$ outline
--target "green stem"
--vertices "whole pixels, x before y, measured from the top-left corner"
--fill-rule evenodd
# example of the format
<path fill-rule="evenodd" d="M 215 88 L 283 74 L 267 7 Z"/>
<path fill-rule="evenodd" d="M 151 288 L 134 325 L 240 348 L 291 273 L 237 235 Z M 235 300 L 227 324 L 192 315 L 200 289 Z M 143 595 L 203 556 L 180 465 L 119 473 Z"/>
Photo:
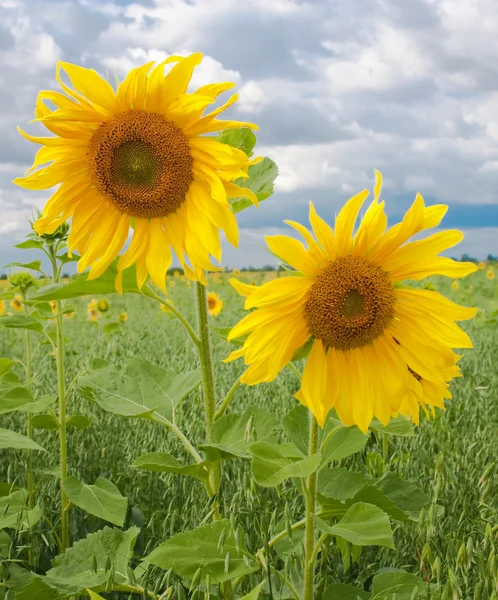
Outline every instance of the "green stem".
<path fill-rule="evenodd" d="M 58 388 L 59 410 L 58 418 L 59 422 L 60 454 L 61 498 L 61 536 L 60 551 L 63 552 L 69 545 L 69 516 L 68 514 L 70 502 L 63 488 L 63 483 L 67 476 L 67 436 L 66 413 L 66 396 L 64 374 L 64 345 L 62 308 L 60 300 L 56 300 L 56 359 Z M 50 252 L 53 276 L 53 283 L 59 283 L 60 275 L 60 271 L 57 264 L 56 250 L 50 245 Z"/>
<path fill-rule="evenodd" d="M 211 443 L 211 433 L 215 418 L 216 408 L 216 403 L 214 381 L 214 375 L 211 352 L 209 335 L 208 314 L 207 298 L 206 287 L 197 281 L 195 285 L 198 326 L 198 335 L 199 341 L 198 348 L 202 374 L 204 403 L 205 411 L 206 434 L 207 442 Z M 209 485 L 213 494 L 218 494 L 221 481 L 221 462 L 217 461 L 213 466 L 211 471 Z M 215 510 L 214 516 L 215 520 L 220 519 L 218 501 L 213 506 Z"/>
<path fill-rule="evenodd" d="M 222 416 L 225 412 L 228 406 L 236 392 L 241 384 L 241 378 L 239 377 L 234 383 L 227 393 L 225 397 L 217 409 L 214 416 L 215 420 Z"/>
<path fill-rule="evenodd" d="M 383 459 L 384 469 L 387 470 L 387 467 L 389 459 L 389 437 L 387 433 L 383 433 L 382 435 L 383 449 Z"/>
<path fill-rule="evenodd" d="M 25 366 L 26 382 L 26 388 L 32 393 L 32 357 L 31 334 L 30 330 L 26 330 L 26 362 Z M 30 509 L 33 509 L 35 505 L 35 495 L 33 469 L 33 453 L 28 451 L 28 479 L 27 483 L 28 495 L 28 505 Z M 27 436 L 31 439 L 33 438 L 32 413 L 28 411 L 27 416 Z M 34 557 L 31 543 L 28 552 L 28 560 L 30 565 L 34 568 Z M 26 315 L 29 315 L 29 306 L 25 304 L 24 307 Z M 23 294 L 25 300 L 27 294 Z"/>
<path fill-rule="evenodd" d="M 317 476 L 316 471 L 308 477 L 306 502 L 305 525 L 305 562 L 304 585 L 304 600 L 313 600 L 314 569 L 315 565 L 315 524 L 314 519 L 316 507 L 316 498 Z M 318 425 L 316 420 L 310 411 L 310 430 L 309 455 L 316 454 L 318 447 Z"/>

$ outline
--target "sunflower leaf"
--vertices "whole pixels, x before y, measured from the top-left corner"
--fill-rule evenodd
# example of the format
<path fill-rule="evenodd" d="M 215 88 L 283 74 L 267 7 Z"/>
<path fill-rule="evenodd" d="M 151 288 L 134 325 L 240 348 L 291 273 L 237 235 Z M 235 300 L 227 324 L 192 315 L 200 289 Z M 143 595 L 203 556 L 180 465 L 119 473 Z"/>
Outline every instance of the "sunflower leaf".
<path fill-rule="evenodd" d="M 240 129 L 230 128 L 222 131 L 217 137 L 217 141 L 242 150 L 249 157 L 253 155 L 253 149 L 256 143 L 256 137 L 252 130 L 248 128 L 238 128 Z"/>
<path fill-rule="evenodd" d="M 255 165 L 250 166 L 248 170 L 249 177 L 245 179 L 240 178 L 234 182 L 238 185 L 250 189 L 257 197 L 260 202 L 266 199 L 272 195 L 274 190 L 274 182 L 278 174 L 278 168 L 274 161 L 265 156 L 262 161 Z M 242 197 L 230 200 L 233 213 L 237 213 L 253 205 L 251 201 L 247 198 Z"/>
<path fill-rule="evenodd" d="M 181 465 L 173 456 L 165 452 L 153 452 L 142 455 L 133 462 L 132 467 L 148 471 L 157 472 L 166 472 L 193 477 L 203 482 L 207 481 L 209 477 L 209 468 L 212 463 L 208 461 L 204 461 L 198 464 Z"/>
<path fill-rule="evenodd" d="M 404 571 L 398 570 L 378 574 L 374 577 L 371 600 L 381 600 L 395 596 L 397 600 L 415 600 L 419 598 L 419 594 L 427 591 L 427 584 L 419 579 L 415 576 Z"/>
<path fill-rule="evenodd" d="M 123 497 L 116 486 L 112 482 L 99 476 L 94 485 L 87 485 L 78 480 L 75 476 L 69 476 L 63 482 L 64 490 L 70 501 L 80 508 L 93 515 L 119 526 L 123 526 L 128 504 L 127 498 Z"/>
<path fill-rule="evenodd" d="M 45 450 L 30 438 L 10 430 L 0 428 L 0 449 L 6 448 L 17 449 L 26 449 L 44 451 L 45 453 Z"/>
<path fill-rule="evenodd" d="M 314 472 L 319 468 L 321 457 L 322 456 L 318 453 L 303 458 L 300 452 L 296 449 L 292 452 L 293 445 L 277 445 L 262 441 L 251 444 L 250 451 L 253 457 L 251 467 L 252 473 L 255 480 L 258 484 L 264 487 L 275 487 L 287 479 L 292 478 L 303 478 L 308 476 Z"/>

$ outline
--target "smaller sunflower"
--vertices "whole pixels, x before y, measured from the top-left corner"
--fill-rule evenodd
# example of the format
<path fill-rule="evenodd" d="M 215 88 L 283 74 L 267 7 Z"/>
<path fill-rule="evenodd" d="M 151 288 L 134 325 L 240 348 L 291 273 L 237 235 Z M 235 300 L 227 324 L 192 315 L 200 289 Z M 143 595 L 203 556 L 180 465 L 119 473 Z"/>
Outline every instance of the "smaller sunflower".
<path fill-rule="evenodd" d="M 171 311 L 166 305 L 162 304 L 160 306 L 161 311 L 163 311 L 165 313 L 171 313 Z"/>
<path fill-rule="evenodd" d="M 240 273 L 239 269 L 236 269 L 236 268 L 232 270 L 232 274 L 235 276 L 238 276 Z"/>
<path fill-rule="evenodd" d="M 457 290 L 459 289 L 459 285 L 458 281 L 454 280 L 451 285 L 451 286 L 453 290 Z"/>
<path fill-rule="evenodd" d="M 491 267 L 487 272 L 487 279 L 492 280 L 495 278 L 495 274 L 493 269 Z"/>
<path fill-rule="evenodd" d="M 0 300 L 0 315 L 6 314 L 5 313 L 5 302 L 2 300 Z"/>
<path fill-rule="evenodd" d="M 173 273 L 174 277 L 180 277 L 181 273 L 180 275 L 180 272 L 175 270 Z"/>
<path fill-rule="evenodd" d="M 21 312 L 23 311 L 23 307 L 22 298 L 20 295 L 16 295 L 10 302 L 10 306 L 13 310 L 17 312 Z"/>
<path fill-rule="evenodd" d="M 88 319 L 92 322 L 97 322 L 100 317 L 100 313 L 96 310 L 88 310 Z"/>
<path fill-rule="evenodd" d="M 208 311 L 211 316 L 215 316 L 219 315 L 221 311 L 223 306 L 223 302 L 221 298 L 215 292 L 211 292 L 207 294 Z"/>
<path fill-rule="evenodd" d="M 176 286 L 174 285 L 176 285 L 174 280 L 171 280 L 169 283 L 169 287 L 172 288 Z"/>
<path fill-rule="evenodd" d="M 97 301 L 94 299 L 93 299 L 88 303 L 87 308 L 87 309 L 89 312 L 93 311 L 97 311 Z"/>
<path fill-rule="evenodd" d="M 49 302 L 52 312 L 54 315 L 57 314 L 57 305 L 56 301 L 53 300 L 49 301 Z"/>
<path fill-rule="evenodd" d="M 100 299 L 97 303 L 97 309 L 99 312 L 104 313 L 109 311 L 110 305 L 108 301 L 104 299 Z"/>
<path fill-rule="evenodd" d="M 478 267 L 481 271 L 482 270 L 486 267 L 486 263 L 481 261 L 481 262 L 478 263 Z"/>
<path fill-rule="evenodd" d="M 128 320 L 128 316 L 126 312 L 121 312 L 119 315 L 119 321 L 123 323 L 124 323 Z"/>

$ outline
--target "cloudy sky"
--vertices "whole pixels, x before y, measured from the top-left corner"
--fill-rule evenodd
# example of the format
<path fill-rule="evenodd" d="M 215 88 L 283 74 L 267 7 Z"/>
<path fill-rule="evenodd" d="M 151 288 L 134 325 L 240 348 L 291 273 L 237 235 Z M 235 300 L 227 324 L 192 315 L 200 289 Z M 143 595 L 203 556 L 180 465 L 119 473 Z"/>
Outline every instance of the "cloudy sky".
<path fill-rule="evenodd" d="M 464 229 L 467 238 L 452 254 L 467 252 L 479 257 L 498 253 L 498 3 L 494 0 L 156 0 L 0 0 L 0 264 L 28 258 L 23 252 L 10 249 L 28 231 L 27 216 L 48 197 L 47 192 L 28 192 L 11 184 L 32 162 L 36 146 L 18 136 L 16 125 L 35 132 L 37 125 L 29 125 L 39 89 L 56 89 L 55 66 L 58 59 L 91 67 L 103 74 L 124 76 L 130 68 L 169 55 L 203 51 L 205 60 L 194 77 L 193 85 L 226 80 L 236 81 L 241 98 L 230 116 L 259 123 L 258 150 L 276 160 L 281 172 L 274 196 L 257 209 L 251 208 L 240 215 L 241 241 L 238 251 L 226 246 L 223 263 L 230 266 L 259 265 L 275 262 L 262 248 L 264 234 L 283 230 L 282 219 L 306 220 L 310 199 L 328 221 L 348 197 L 373 183 L 374 167 L 384 172 L 384 196 L 391 223 L 400 217 L 419 190 L 428 203 L 443 202 L 451 205 L 444 226 Z"/>

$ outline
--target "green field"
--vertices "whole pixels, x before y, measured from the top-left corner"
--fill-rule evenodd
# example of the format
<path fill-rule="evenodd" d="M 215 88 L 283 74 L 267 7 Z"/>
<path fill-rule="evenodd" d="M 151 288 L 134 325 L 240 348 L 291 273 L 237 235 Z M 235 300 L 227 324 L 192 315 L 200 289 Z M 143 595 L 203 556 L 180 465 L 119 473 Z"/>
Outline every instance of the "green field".
<path fill-rule="evenodd" d="M 331 540 L 323 547 L 317 581 L 320 589 L 334 581 L 368 586 L 368 580 L 379 568 L 398 567 L 416 574 L 431 584 L 441 583 L 449 598 L 496 598 L 498 591 L 498 479 L 497 455 L 498 423 L 498 279 L 488 280 L 484 269 L 459 282 L 459 289 L 452 289 L 450 280 L 433 278 L 430 284 L 456 302 L 481 307 L 475 320 L 462 324 L 474 340 L 474 349 L 465 352 L 461 362 L 463 377 L 452 382 L 453 400 L 431 422 L 423 419 L 414 437 L 371 435 L 364 450 L 344 460 L 345 464 L 376 478 L 389 470 L 415 483 L 431 498 L 418 523 L 395 523 L 395 550 L 367 546 L 346 570 L 340 550 Z M 85 430 L 69 429 L 69 472 L 89 484 L 101 475 L 111 480 L 129 500 L 127 523 L 142 527 L 134 552 L 141 557 L 170 536 L 199 526 L 210 510 L 203 484 L 191 478 L 140 471 L 130 466 L 134 459 L 147 452 L 167 451 L 186 463 L 190 458 L 176 438 L 160 425 L 137 419 L 124 419 L 108 413 L 75 392 L 69 396 L 69 413 L 91 416 L 91 426 Z M 197 368 L 197 353 L 177 320 L 148 298 L 132 295 L 106 295 L 111 308 L 94 323 L 87 318 L 87 305 L 91 297 L 75 299 L 76 315 L 64 319 L 66 375 L 67 384 L 99 357 L 118 365 L 135 356 L 179 372 Z M 295 520 L 302 518 L 304 502 L 289 480 L 274 488 L 261 488 L 250 477 L 250 462 L 239 459 L 224 462 L 221 505 L 226 517 L 234 515 L 246 533 L 248 548 L 261 548 L 283 518 L 286 502 Z M 50 452 L 33 454 L 39 504 L 44 516 L 33 542 L 38 572 L 46 570 L 55 551 L 60 505 L 57 472 L 58 436 L 52 431 L 36 430 L 34 439 Z M 289 369 L 273 383 L 239 388 L 228 411 L 240 412 L 251 403 L 266 408 L 279 420 L 294 407 L 298 381 Z M 209 290 L 217 292 L 225 302 L 221 314 L 209 322 L 214 327 L 230 327 L 243 315 L 243 300 L 227 282 L 228 273 L 216 278 L 210 276 Z M 55 362 L 50 346 L 34 344 L 33 362 L 35 395 L 54 395 L 57 388 Z M 212 332 L 217 395 L 220 400 L 243 369 L 242 361 L 221 364 L 232 348 L 223 338 Z M 199 388 L 182 403 L 178 418 L 179 425 L 196 444 L 204 440 L 202 395 Z M 21 451 L 1 450 L 0 480 L 26 487 L 27 456 Z M 195 319 L 193 288 L 182 277 L 170 278 L 169 297 L 193 323 Z M 104 522 L 73 506 L 70 515 L 70 535 L 75 541 L 103 527 Z M 25 331 L 4 330 L 0 331 L 0 356 L 25 360 Z M 271 558 L 291 570 L 302 558 L 302 545 L 297 535 L 288 548 L 281 548 Z M 1 416 L 1 426 L 26 434 L 26 415 L 15 412 Z M 257 272 L 240 274 L 239 279 L 259 283 L 277 274 Z M 20 558 L 31 539 L 28 533 L 19 533 L 14 543 Z M 129 319 L 121 324 L 117 316 L 125 310 Z M 253 586 L 261 580 L 261 573 L 253 576 Z"/>

